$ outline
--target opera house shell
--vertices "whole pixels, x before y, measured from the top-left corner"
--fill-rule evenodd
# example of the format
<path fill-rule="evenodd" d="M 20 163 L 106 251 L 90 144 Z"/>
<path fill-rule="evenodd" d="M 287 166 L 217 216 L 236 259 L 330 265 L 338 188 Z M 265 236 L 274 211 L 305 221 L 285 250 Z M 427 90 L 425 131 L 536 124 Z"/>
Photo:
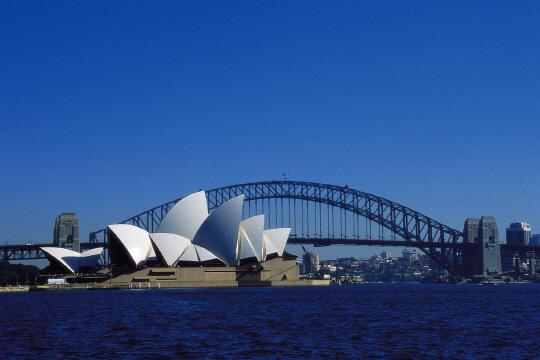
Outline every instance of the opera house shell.
<path fill-rule="evenodd" d="M 229 200 L 210 213 L 208 211 L 205 192 L 200 191 L 182 199 L 167 213 L 154 234 L 132 225 L 124 224 L 108 225 L 108 235 L 111 263 L 128 268 L 140 268 L 156 262 L 166 267 L 207 266 L 223 266 L 232 267 L 251 262 L 262 262 L 282 255 L 290 232 L 289 228 L 264 230 L 264 215 L 255 216 L 241 221 L 244 198 L 244 194 Z"/>
<path fill-rule="evenodd" d="M 73 274 L 94 269 L 98 266 L 99 261 L 103 251 L 103 247 L 92 249 L 81 253 L 64 248 L 54 247 L 41 247 L 41 249 L 53 268 L 59 269 L 66 273 L 70 273 Z"/>
<path fill-rule="evenodd" d="M 291 228 L 264 229 L 264 214 L 242 220 L 244 195 L 237 196 L 224 203 L 213 211 L 209 213 L 205 191 L 200 191 L 182 199 L 165 215 L 154 234 L 135 226 L 126 224 L 108 225 L 107 232 L 109 246 L 108 253 L 111 266 L 88 275 L 82 281 L 92 282 L 92 288 L 149 288 L 273 286 L 328 285 L 328 281 L 321 283 L 322 280 L 300 280 L 296 256 L 284 252 Z M 71 273 L 76 273 L 89 267 L 95 267 L 101 253 L 101 248 L 80 254 L 63 248 L 42 248 L 51 262 Z"/>

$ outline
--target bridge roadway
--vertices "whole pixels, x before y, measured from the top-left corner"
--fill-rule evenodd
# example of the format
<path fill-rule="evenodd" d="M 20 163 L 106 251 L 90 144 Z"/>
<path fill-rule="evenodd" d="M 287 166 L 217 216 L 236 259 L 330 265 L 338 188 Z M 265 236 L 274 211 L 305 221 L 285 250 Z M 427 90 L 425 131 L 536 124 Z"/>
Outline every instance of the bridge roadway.
<path fill-rule="evenodd" d="M 313 245 L 316 247 L 324 247 L 334 245 L 342 245 L 357 246 L 362 245 L 375 246 L 398 247 L 435 248 L 435 249 L 448 248 L 465 248 L 471 245 L 460 243 L 451 243 L 429 242 L 419 242 L 400 240 L 385 240 L 363 239 L 330 238 L 304 238 L 292 237 L 288 239 L 288 244 L 302 245 Z"/>
<path fill-rule="evenodd" d="M 322 238 L 306 238 L 292 237 L 288 239 L 288 244 L 295 245 L 313 245 L 316 247 L 323 247 L 335 245 L 354 246 L 364 246 L 405 247 L 425 249 L 447 249 L 452 248 L 465 249 L 473 244 L 455 243 L 421 242 L 398 240 L 362 239 Z M 51 247 L 55 245 L 51 244 L 25 244 L 23 245 L 8 245 L 0 246 L 0 261 L 29 260 L 46 259 L 40 247 Z M 524 245 L 515 245 L 501 244 L 501 256 L 527 258 L 540 258 L 540 246 Z M 108 248 L 108 243 L 80 243 L 81 250 L 87 250 L 98 247 Z"/>

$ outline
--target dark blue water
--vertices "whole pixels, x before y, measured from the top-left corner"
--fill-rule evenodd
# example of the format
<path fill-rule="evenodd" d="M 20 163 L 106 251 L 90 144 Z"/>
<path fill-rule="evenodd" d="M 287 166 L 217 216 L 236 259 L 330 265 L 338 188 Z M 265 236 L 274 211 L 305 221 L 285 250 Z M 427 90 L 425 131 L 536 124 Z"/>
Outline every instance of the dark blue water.
<path fill-rule="evenodd" d="M 86 291 L 0 294 L 0 357 L 8 359 L 38 358 L 79 359 L 276 359 L 309 359 L 318 358 L 339 359 L 362 358 L 385 359 L 476 359 L 480 358 L 507 359 L 540 358 L 540 342 L 538 338 L 538 320 L 540 316 L 540 284 L 513 284 L 493 286 L 410 284 L 370 284 L 322 287 L 283 288 L 199 289 L 102 291 Z"/>

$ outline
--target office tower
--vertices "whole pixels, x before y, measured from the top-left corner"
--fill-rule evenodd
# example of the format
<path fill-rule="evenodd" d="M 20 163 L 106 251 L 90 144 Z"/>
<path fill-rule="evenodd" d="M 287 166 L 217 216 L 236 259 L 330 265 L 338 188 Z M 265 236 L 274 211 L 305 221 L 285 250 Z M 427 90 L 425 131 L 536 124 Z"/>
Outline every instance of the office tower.
<path fill-rule="evenodd" d="M 529 245 L 531 234 L 531 230 L 529 224 L 521 222 L 510 223 L 510 227 L 506 229 L 506 240 L 507 244 L 514 245 Z"/>

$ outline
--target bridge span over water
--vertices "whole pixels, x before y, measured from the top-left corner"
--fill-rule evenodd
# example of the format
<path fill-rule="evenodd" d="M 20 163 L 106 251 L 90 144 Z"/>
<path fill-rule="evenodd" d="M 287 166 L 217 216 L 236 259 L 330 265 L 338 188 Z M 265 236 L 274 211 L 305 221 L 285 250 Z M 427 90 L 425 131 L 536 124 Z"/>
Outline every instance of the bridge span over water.
<path fill-rule="evenodd" d="M 463 260 L 463 252 L 472 245 L 463 242 L 463 233 L 416 211 L 402 205 L 381 197 L 342 186 L 296 181 L 270 181 L 233 185 L 205 191 L 210 212 L 230 199 L 241 194 L 245 195 L 243 218 L 265 214 L 266 228 L 291 227 L 289 244 L 311 244 L 317 246 L 350 245 L 401 246 L 418 248 L 430 257 L 451 274 L 459 275 Z M 183 198 L 179 198 L 139 214 L 121 222 L 137 226 L 153 233 L 169 210 Z M 0 246 L 0 260 L 44 258 L 38 247 L 52 245 L 36 245 Z M 522 257 L 540 257 L 540 248 L 530 246 L 511 246 L 501 243 L 501 253 Z M 81 243 L 81 248 L 91 248 L 108 244 L 106 228 L 90 233 L 88 243 Z"/>

